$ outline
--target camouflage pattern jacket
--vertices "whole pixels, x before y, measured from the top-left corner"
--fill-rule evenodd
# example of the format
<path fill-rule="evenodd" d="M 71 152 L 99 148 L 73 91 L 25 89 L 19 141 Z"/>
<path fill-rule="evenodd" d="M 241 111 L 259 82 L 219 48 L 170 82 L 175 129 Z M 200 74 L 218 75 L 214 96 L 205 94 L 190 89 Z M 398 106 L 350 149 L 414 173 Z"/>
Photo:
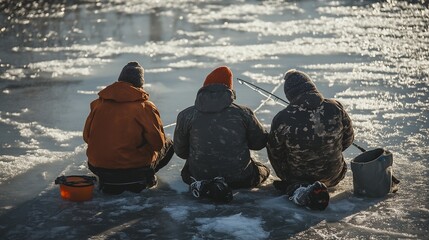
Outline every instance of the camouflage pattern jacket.
<path fill-rule="evenodd" d="M 208 179 L 220 176 L 224 177 L 227 183 L 242 181 L 249 178 L 254 172 L 249 149 L 254 150 L 260 150 L 266 146 L 268 134 L 255 116 L 251 109 L 233 103 L 236 94 L 230 89 L 224 85 L 220 84 L 212 84 L 200 89 L 196 98 L 195 105 L 188 108 L 179 113 L 174 135 L 174 146 L 175 152 L 180 158 L 187 159 L 191 175 L 198 180 Z"/>
<path fill-rule="evenodd" d="M 306 181 L 311 183 L 315 181 L 322 181 L 329 187 L 338 184 L 343 179 L 347 169 L 342 153 L 347 148 L 352 144 L 354 138 L 354 134 L 350 119 L 340 102 L 330 99 L 325 99 L 316 89 L 302 94 L 294 99 L 290 100 L 290 105 L 276 115 L 272 122 L 267 148 L 269 159 L 278 177 L 284 181 L 290 182 L 299 181 Z"/>

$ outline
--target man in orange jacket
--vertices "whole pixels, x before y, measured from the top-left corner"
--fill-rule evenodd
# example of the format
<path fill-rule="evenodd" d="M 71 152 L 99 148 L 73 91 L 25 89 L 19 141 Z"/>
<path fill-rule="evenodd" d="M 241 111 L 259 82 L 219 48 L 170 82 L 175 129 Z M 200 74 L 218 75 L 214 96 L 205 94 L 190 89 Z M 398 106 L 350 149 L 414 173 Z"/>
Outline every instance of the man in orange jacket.
<path fill-rule="evenodd" d="M 91 111 L 86 121 L 83 133 L 84 140 L 88 145 L 87 153 L 89 169 L 98 176 L 101 191 L 108 194 L 119 194 L 126 190 L 137 193 L 156 184 L 155 173 L 169 162 L 174 152 L 172 140 L 166 138 L 159 112 L 156 107 L 149 99 L 149 94 L 143 89 L 144 77 L 144 69 L 136 62 L 129 62 L 123 69 L 117 81 L 99 92 L 99 97 L 90 104 Z"/>

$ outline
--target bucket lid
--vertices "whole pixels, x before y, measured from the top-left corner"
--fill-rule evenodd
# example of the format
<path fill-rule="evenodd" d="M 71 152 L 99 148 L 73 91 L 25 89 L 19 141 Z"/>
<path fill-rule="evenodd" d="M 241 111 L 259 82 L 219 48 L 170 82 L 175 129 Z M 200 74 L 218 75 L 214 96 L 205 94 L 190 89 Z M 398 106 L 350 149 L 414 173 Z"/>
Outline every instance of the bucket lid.
<path fill-rule="evenodd" d="M 96 177 L 92 176 L 80 175 L 74 175 L 66 176 L 62 175 L 62 176 L 57 177 L 55 181 L 55 184 L 60 184 L 73 187 L 85 187 L 93 185 L 96 181 Z"/>

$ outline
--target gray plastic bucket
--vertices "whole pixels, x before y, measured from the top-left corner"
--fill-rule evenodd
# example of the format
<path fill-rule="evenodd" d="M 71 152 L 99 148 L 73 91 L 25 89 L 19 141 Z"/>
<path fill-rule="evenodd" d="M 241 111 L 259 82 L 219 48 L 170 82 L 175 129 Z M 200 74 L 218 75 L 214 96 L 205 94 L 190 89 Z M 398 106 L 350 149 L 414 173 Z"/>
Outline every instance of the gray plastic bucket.
<path fill-rule="evenodd" d="M 381 148 L 377 148 L 377 149 L 366 151 L 354 158 L 351 162 L 351 167 L 353 174 L 353 180 L 354 194 L 369 197 L 382 197 L 388 194 L 392 189 L 392 170 L 393 158 L 392 153 Z"/>

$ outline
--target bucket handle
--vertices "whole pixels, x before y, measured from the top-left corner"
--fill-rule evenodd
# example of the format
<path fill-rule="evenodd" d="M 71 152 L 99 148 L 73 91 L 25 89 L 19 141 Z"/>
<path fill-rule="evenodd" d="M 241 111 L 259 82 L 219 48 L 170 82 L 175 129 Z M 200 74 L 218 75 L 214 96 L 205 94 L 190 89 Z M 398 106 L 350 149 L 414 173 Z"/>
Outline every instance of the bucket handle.
<path fill-rule="evenodd" d="M 55 180 L 55 184 L 60 184 L 75 185 L 85 183 L 90 183 L 92 184 L 97 181 L 96 177 L 92 176 L 78 175 L 67 176 L 70 177 L 79 177 L 84 179 L 81 181 L 67 181 L 67 177 L 63 175 L 58 177 Z"/>

